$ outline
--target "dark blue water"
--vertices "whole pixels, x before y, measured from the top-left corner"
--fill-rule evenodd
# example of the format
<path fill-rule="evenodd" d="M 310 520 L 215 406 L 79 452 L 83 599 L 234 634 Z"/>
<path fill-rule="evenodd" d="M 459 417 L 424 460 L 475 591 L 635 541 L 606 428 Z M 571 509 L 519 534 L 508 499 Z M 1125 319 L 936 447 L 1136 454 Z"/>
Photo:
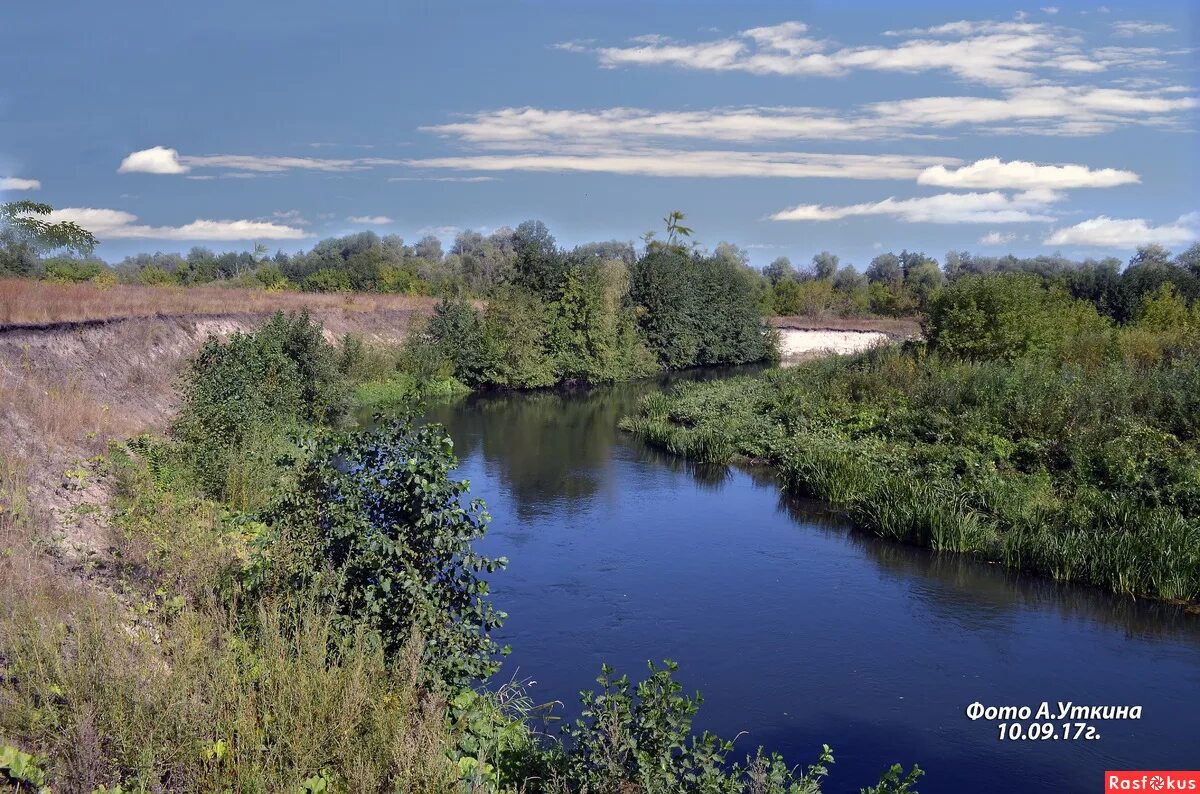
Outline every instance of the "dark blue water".
<path fill-rule="evenodd" d="M 603 661 L 639 679 L 648 660 L 676 659 L 684 686 L 705 696 L 697 725 L 729 737 L 744 731 L 736 746 L 749 753 L 760 743 L 806 765 L 827 742 L 836 756 L 827 792 L 856 791 L 894 762 L 925 767 L 920 792 L 1100 792 L 1105 769 L 1200 769 L 1200 618 L 1169 606 L 1138 602 L 884 541 L 850 529 L 816 504 L 784 497 L 767 472 L 698 467 L 651 449 L 615 427 L 653 383 L 581 392 L 478 396 L 432 410 L 431 418 L 448 426 L 473 494 L 485 498 L 494 522 L 481 550 L 510 558 L 508 569 L 491 577 L 495 603 L 511 615 L 499 638 L 515 648 L 502 675 L 536 680 L 530 692 L 538 702 L 564 701 L 567 716 L 574 712 L 579 688 L 590 688 Z M 1142 705 L 1142 720 L 1097 723 L 1098 741 L 999 741 L 997 721 L 968 721 L 963 712 L 968 704 L 1029 705 L 1061 700 L 1090 705 Z"/>

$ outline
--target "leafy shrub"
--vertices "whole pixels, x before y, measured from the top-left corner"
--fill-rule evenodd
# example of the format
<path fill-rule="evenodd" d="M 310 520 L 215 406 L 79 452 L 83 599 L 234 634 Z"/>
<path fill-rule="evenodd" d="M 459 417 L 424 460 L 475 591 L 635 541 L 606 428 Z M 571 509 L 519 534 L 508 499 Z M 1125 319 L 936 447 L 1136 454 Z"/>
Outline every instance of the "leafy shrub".
<path fill-rule="evenodd" d="M 500 570 L 507 561 L 475 554 L 470 543 L 484 534 L 488 517 L 481 502 L 461 503 L 468 484 L 448 476 L 456 463 L 449 436 L 437 425 L 415 429 L 403 420 L 373 431 L 336 434 L 322 440 L 295 472 L 295 482 L 261 518 L 272 529 L 258 540 L 258 557 L 250 581 L 263 592 L 316 591 L 348 625 L 364 625 L 381 635 L 386 652 L 395 653 L 415 633 L 426 639 L 426 661 L 436 680 L 459 687 L 496 670 L 496 648 L 489 633 L 501 625 L 504 615 L 493 608 L 487 598 L 488 586 L 479 573 Z"/>
<path fill-rule="evenodd" d="M 934 298 L 929 317 L 929 338 L 932 347 L 940 352 L 972 359 L 1013 359 L 1028 355 L 1060 356 L 1068 340 L 1076 337 L 1106 334 L 1109 325 L 1089 303 L 1075 300 L 1061 290 L 1047 289 L 1038 277 L 1022 274 L 1005 274 L 996 276 L 967 276 L 954 281 Z"/>
<path fill-rule="evenodd" d="M 502 290 L 489 301 L 482 323 L 482 358 L 485 363 L 482 375 L 483 382 L 507 387 L 534 388 L 552 385 L 558 380 L 547 346 L 549 330 L 547 305 L 537 294 L 521 287 L 510 287 Z"/>
<path fill-rule="evenodd" d="M 582 716 L 563 731 L 567 741 L 551 766 L 551 792 L 603 792 L 638 791 L 647 794 L 819 794 L 821 784 L 834 760 L 830 747 L 823 746 L 816 762 L 804 769 L 789 764 L 778 754 L 766 752 L 760 747 L 743 761 L 732 762 L 733 743 L 706 732 L 698 736 L 692 734 L 691 723 L 702 702 L 698 692 L 693 698 L 683 694 L 682 685 L 673 677 L 679 666 L 668 660 L 661 669 L 650 663 L 648 676 L 634 686 L 626 675 L 619 676 L 606 664 L 597 680 L 600 690 L 581 692 Z M 871 792 L 907 792 L 922 772 L 916 767 L 905 776 L 902 767 L 892 767 Z"/>
<path fill-rule="evenodd" d="M 311 322 L 306 313 L 286 316 L 279 313 L 251 334 L 236 333 L 225 342 L 209 337 L 184 377 L 182 409 L 172 428 L 186 458 L 194 465 L 198 481 L 206 493 L 245 507 L 261 497 L 276 475 L 275 462 L 289 447 L 288 434 L 305 423 L 327 424 L 336 421 L 346 410 L 347 386 L 339 370 L 333 349 L 323 338 L 320 326 Z"/>
<path fill-rule="evenodd" d="M 92 260 L 58 257 L 43 262 L 45 280 L 57 283 L 79 283 L 93 281 L 102 276 L 109 269 L 101 262 Z"/>
<path fill-rule="evenodd" d="M 325 268 L 319 270 L 304 278 L 301 284 L 301 290 L 308 292 L 320 292 L 325 293 L 348 292 L 352 290 L 351 280 L 346 271 Z"/>
<path fill-rule="evenodd" d="M 763 322 L 753 297 L 752 275 L 746 268 L 722 258 L 694 255 L 679 246 L 654 244 L 634 268 L 631 285 L 631 297 L 638 309 L 639 327 L 648 345 L 664 368 L 675 369 L 704 365 L 730 365 L 770 359 L 774 354 L 774 339 Z"/>

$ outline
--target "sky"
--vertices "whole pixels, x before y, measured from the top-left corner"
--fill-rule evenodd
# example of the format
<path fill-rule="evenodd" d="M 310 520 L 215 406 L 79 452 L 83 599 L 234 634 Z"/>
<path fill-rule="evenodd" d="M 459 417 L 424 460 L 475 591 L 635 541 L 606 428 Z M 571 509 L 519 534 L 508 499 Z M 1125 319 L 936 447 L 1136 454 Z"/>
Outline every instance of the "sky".
<path fill-rule="evenodd" d="M 562 246 L 607 239 L 635 240 L 681 209 L 702 245 L 735 242 L 760 266 L 783 254 L 799 264 L 826 249 L 861 267 L 881 251 L 922 250 L 940 258 L 950 249 L 997 255 L 1130 256 L 1138 245 L 1156 242 L 1178 251 L 1200 237 L 1196 128 L 1200 119 L 1200 2 L 1082 4 L 810 2 L 328 2 L 108 1 L 4 4 L 0 14 L 0 200 L 33 199 L 58 207 L 55 218 L 77 220 L 102 240 L 98 253 L 112 262 L 137 251 L 242 250 L 259 243 L 290 252 L 323 238 L 368 229 L 413 241 L 429 233 L 449 241 L 461 228 L 489 231 L 533 218 L 545 221 Z"/>

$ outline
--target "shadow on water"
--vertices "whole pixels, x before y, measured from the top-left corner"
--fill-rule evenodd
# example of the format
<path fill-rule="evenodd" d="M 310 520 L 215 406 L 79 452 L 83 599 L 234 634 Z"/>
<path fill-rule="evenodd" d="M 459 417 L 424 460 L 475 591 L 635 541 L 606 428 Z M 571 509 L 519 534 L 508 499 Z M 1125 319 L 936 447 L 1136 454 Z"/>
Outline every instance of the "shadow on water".
<path fill-rule="evenodd" d="M 1200 621 L 1195 614 L 1175 604 L 1137 599 L 1088 586 L 1058 582 L 1044 576 L 1026 573 L 959 554 L 943 553 L 880 538 L 856 528 L 845 516 L 821 501 L 779 492 L 778 509 L 797 523 L 842 538 L 859 550 L 885 574 L 901 581 L 925 583 L 913 592 L 946 619 L 957 620 L 967 613 L 975 620 L 994 620 L 1002 624 L 1008 612 L 1030 610 L 1051 610 L 1065 618 L 1103 624 L 1129 637 L 1146 638 L 1162 637 L 1188 638 L 1200 647 Z M 777 485 L 772 473 L 762 468 L 754 475 L 759 483 Z"/>
<path fill-rule="evenodd" d="M 425 418 L 446 426 L 461 460 L 480 455 L 513 496 L 520 519 L 546 513 L 547 506 L 579 507 L 597 495 L 610 480 L 615 446 L 633 442 L 616 428 L 620 419 L 635 412 L 642 397 L 684 381 L 702 381 L 761 371 L 762 367 L 748 367 L 688 370 L 623 384 L 590 388 L 481 393 L 431 407 Z M 726 467 L 697 464 L 636 443 L 636 454 L 649 463 L 676 471 L 687 471 L 706 487 L 719 487 L 728 475 Z"/>

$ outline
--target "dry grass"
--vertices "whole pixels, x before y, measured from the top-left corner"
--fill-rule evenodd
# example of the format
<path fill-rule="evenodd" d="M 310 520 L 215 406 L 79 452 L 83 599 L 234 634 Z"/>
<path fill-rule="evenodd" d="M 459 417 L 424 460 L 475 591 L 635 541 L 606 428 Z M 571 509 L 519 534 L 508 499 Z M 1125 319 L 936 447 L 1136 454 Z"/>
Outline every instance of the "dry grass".
<path fill-rule="evenodd" d="M 920 322 L 915 318 L 874 317 L 870 318 L 844 317 L 775 316 L 768 319 L 774 327 L 802 330 L 871 331 L 878 331 L 892 336 L 909 337 L 919 336 L 921 332 Z"/>
<path fill-rule="evenodd" d="M 303 598 L 289 604 L 266 603 L 240 622 L 218 604 L 197 604 L 168 615 L 153 595 L 129 590 L 119 597 L 64 573 L 44 551 L 40 540 L 45 522 L 28 502 L 25 459 L 11 449 L 0 448 L 0 745 L 12 744 L 35 754 L 54 791 L 87 793 L 102 785 L 149 791 L 298 791 L 301 782 L 328 769 L 336 770 L 338 791 L 438 793 L 454 791 L 454 769 L 446 754 L 445 705 L 419 687 L 421 642 L 411 643 L 394 663 L 388 664 L 379 645 L 360 633 L 348 637 L 335 630 L 328 614 Z M 179 529 L 199 535 L 205 526 L 184 527 L 191 511 L 187 505 L 164 501 L 157 514 L 177 513 L 161 530 L 179 540 Z M 194 560 L 174 557 L 162 563 L 182 574 Z M 179 579 L 165 576 L 161 583 L 170 588 Z"/>
<path fill-rule="evenodd" d="M 279 310 L 288 311 L 306 309 L 315 313 L 335 312 L 428 311 L 437 302 L 436 298 L 424 296 L 365 294 L 361 293 L 323 294 L 240 289 L 221 287 L 158 287 L 123 285 L 107 287 L 90 284 L 58 284 L 22 279 L 0 279 L 0 326 L 31 325 L 140 317 L 236 314 L 266 314 Z"/>

